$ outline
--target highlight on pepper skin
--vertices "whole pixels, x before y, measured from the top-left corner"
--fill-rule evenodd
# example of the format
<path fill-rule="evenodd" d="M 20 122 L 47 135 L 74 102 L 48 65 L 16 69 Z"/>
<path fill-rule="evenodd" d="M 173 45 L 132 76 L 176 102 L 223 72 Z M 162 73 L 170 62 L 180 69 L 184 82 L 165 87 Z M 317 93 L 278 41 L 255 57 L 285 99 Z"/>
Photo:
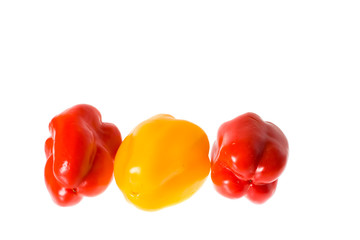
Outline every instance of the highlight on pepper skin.
<path fill-rule="evenodd" d="M 84 104 L 80 104 L 66 110 L 52 119 L 49 125 L 51 136 L 45 141 L 45 152 L 47 160 L 44 173 L 46 186 L 51 196 L 55 203 L 61 206 L 71 206 L 77 204 L 81 200 L 83 196 L 95 196 L 103 192 L 107 187 L 111 181 L 113 173 L 113 163 L 116 152 L 122 141 L 120 132 L 114 124 L 102 122 L 100 112 L 95 108 L 89 105 Z"/>
<path fill-rule="evenodd" d="M 158 210 L 165 207 L 179 203 L 193 195 L 201 186 L 210 172 L 209 147 L 209 142 L 206 134 L 200 127 L 188 121 L 176 119 L 169 115 L 161 114 L 153 117 L 139 124 L 124 140 L 119 149 L 115 158 L 114 173 L 116 182 L 126 199 L 141 209 L 151 211 Z"/>
<path fill-rule="evenodd" d="M 260 204 L 266 202 L 275 192 L 278 180 L 286 165 L 288 154 L 288 142 L 282 131 L 275 125 L 269 122 L 265 122 L 257 115 L 253 113 L 246 113 L 236 118 L 221 125 L 218 131 L 217 138 L 212 148 L 211 157 L 211 177 L 216 190 L 225 197 L 232 198 L 238 198 L 245 196 L 254 203 Z"/>

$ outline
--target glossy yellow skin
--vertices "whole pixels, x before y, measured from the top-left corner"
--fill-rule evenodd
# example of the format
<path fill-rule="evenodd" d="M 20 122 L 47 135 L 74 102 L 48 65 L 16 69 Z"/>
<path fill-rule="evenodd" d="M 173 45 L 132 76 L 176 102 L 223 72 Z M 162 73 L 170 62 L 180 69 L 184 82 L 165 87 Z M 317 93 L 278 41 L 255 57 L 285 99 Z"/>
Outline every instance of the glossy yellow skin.
<path fill-rule="evenodd" d="M 201 128 L 194 124 L 184 120 L 178 120 L 169 115 L 160 114 L 153 117 L 141 123 L 125 138 L 119 149 L 115 158 L 114 173 L 115 179 L 118 186 L 126 198 L 136 206 L 144 210 L 157 210 L 172 205 L 176 204 L 188 198 L 196 192 L 202 185 L 209 173 L 210 169 L 210 161 L 208 156 L 209 150 L 209 142 L 206 134 Z"/>

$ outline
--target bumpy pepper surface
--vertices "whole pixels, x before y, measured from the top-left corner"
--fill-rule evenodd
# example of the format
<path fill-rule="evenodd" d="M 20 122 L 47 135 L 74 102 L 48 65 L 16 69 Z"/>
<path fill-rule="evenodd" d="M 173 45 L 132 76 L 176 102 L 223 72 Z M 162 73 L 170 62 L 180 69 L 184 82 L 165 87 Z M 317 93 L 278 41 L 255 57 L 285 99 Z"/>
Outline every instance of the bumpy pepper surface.
<path fill-rule="evenodd" d="M 80 104 L 66 110 L 52 119 L 49 125 L 49 129 L 51 136 L 45 141 L 45 150 L 47 161 L 45 168 L 45 180 L 46 186 L 55 203 L 61 206 L 70 206 L 78 203 L 82 198 L 82 196 L 94 196 L 99 194 L 105 190 L 111 181 L 113 172 L 113 163 L 116 152 L 121 143 L 121 134 L 115 125 L 108 123 L 103 123 L 99 111 L 90 105 Z"/>
<path fill-rule="evenodd" d="M 117 185 L 123 193 L 125 197 L 137 207 L 144 210 L 157 210 L 180 202 L 188 198 L 198 190 L 208 175 L 210 170 L 210 161 L 208 156 L 209 150 L 209 142 L 206 134 L 201 128 L 194 124 L 184 120 L 178 120 L 169 115 L 157 115 L 138 125 L 124 140 L 120 147 L 115 159 L 114 174 Z"/>
<path fill-rule="evenodd" d="M 271 197 L 275 191 L 277 184 L 278 178 L 283 171 L 287 162 L 288 152 L 288 142 L 282 131 L 276 126 L 269 122 L 265 122 L 257 115 L 253 113 L 247 113 L 225 123 L 219 128 L 217 139 L 213 146 L 211 156 L 212 165 L 211 170 L 211 177 L 217 191 L 228 198 L 239 198 L 245 195 L 249 199 L 255 203 L 263 203 Z"/>

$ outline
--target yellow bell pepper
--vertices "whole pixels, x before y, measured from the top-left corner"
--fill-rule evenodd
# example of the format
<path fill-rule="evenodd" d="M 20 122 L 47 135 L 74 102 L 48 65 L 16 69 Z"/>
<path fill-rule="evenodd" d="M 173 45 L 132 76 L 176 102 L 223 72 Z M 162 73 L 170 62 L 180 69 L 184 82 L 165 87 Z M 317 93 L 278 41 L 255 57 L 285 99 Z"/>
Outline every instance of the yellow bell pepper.
<path fill-rule="evenodd" d="M 210 172 L 209 147 L 209 142 L 206 133 L 198 126 L 188 121 L 176 119 L 169 115 L 161 114 L 153 117 L 139 124 L 124 140 L 119 149 L 115 158 L 114 173 L 116 183 L 127 199 L 140 209 L 147 210 L 156 210 L 179 203 L 193 195 L 201 186 Z"/>

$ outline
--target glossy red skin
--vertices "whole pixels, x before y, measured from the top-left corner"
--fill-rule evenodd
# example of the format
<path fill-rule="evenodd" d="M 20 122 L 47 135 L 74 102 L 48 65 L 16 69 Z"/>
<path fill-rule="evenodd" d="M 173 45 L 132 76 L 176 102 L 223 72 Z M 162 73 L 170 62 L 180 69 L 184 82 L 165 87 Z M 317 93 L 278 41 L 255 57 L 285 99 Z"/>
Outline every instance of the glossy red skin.
<path fill-rule="evenodd" d="M 211 156 L 211 177 L 217 191 L 221 194 L 229 198 L 238 198 L 245 196 L 254 203 L 263 203 L 269 199 L 274 193 L 276 188 L 278 179 L 286 165 L 288 154 L 288 142 L 282 131 L 276 126 L 269 122 L 265 122 L 257 115 L 253 113 L 246 113 L 236 118 L 221 125 L 218 131 L 217 139 L 213 146 Z"/>
<path fill-rule="evenodd" d="M 107 187 L 111 181 L 113 173 L 113 164 L 116 153 L 122 141 L 121 134 L 115 125 L 102 122 L 100 112 L 95 108 L 89 105 L 84 104 L 80 104 L 66 110 L 52 119 L 49 125 L 49 129 L 51 136 L 45 141 L 45 152 L 47 160 L 44 173 L 46 186 L 55 203 L 61 206 L 70 206 L 76 204 L 81 200 L 83 196 L 95 196 L 103 192 Z"/>

